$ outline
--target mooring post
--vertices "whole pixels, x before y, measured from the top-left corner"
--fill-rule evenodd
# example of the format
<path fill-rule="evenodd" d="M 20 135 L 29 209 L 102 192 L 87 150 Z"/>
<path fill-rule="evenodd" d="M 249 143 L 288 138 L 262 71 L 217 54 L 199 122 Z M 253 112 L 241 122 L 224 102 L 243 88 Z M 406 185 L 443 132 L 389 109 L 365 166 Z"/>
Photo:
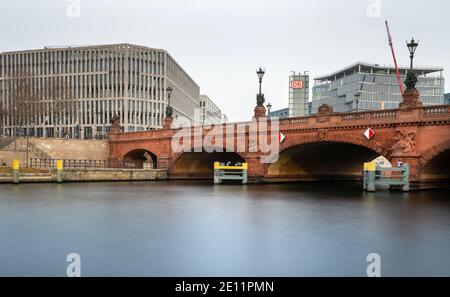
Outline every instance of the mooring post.
<path fill-rule="evenodd" d="M 402 189 L 404 192 L 408 192 L 410 190 L 409 181 L 409 176 L 410 172 L 409 168 L 409 164 L 405 163 L 404 162 L 403 167 L 402 175 L 403 183 L 404 183 Z"/>
<path fill-rule="evenodd" d="M 219 166 L 220 168 L 220 162 L 214 162 L 214 184 L 219 184 L 221 183 L 220 176 L 220 171 Z"/>
<path fill-rule="evenodd" d="M 12 166 L 13 168 L 13 183 L 15 184 L 19 184 L 20 180 L 20 161 L 18 159 L 14 159 L 13 162 Z"/>
<path fill-rule="evenodd" d="M 62 183 L 63 181 L 63 160 L 57 160 L 56 165 L 57 173 L 56 171 L 57 175 L 57 181 L 58 183 Z"/>
<path fill-rule="evenodd" d="M 368 163 L 364 163 L 364 174 L 363 189 L 370 192 L 374 192 L 375 190 L 375 179 L 376 163 L 374 162 L 366 162 Z"/>
<path fill-rule="evenodd" d="M 367 172 L 365 168 L 365 164 L 364 166 L 363 173 L 363 190 L 367 190 Z"/>
<path fill-rule="evenodd" d="M 375 192 L 375 171 L 370 171 L 368 172 L 369 178 L 369 182 L 367 187 L 367 191 L 371 192 Z"/>
<path fill-rule="evenodd" d="M 248 163 L 243 163 L 242 166 L 243 170 L 242 171 L 242 184 L 247 184 L 248 180 Z"/>

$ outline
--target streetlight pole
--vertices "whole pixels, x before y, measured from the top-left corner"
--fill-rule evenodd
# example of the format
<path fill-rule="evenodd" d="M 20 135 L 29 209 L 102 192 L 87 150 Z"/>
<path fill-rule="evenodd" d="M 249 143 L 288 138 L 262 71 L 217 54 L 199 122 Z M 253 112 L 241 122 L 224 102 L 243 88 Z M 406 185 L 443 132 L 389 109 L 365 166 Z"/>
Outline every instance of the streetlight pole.
<path fill-rule="evenodd" d="M 170 86 L 166 88 L 166 90 L 168 101 L 165 112 L 166 116 L 164 120 L 163 128 L 166 129 L 170 129 L 172 125 L 173 119 L 173 109 L 171 105 L 171 95 L 173 90 Z"/>
<path fill-rule="evenodd" d="M 405 81 L 405 84 L 407 88 L 407 90 L 415 90 L 415 86 L 418 80 L 417 75 L 414 73 L 413 68 L 413 61 L 415 52 L 419 44 L 412 38 L 411 42 L 407 42 L 407 46 L 410 53 L 410 70 L 407 75 L 407 77 Z"/>
<path fill-rule="evenodd" d="M 414 38 L 411 38 L 413 39 L 409 42 L 407 42 L 407 46 L 409 50 L 410 54 L 410 69 L 412 72 L 413 68 L 413 64 L 414 54 L 418 46 L 418 42 L 415 42 Z"/>
<path fill-rule="evenodd" d="M 406 88 L 405 92 L 403 94 L 403 101 L 399 105 L 400 108 L 405 108 L 420 107 L 424 105 L 420 100 L 420 92 L 416 89 L 416 85 L 418 81 L 418 76 L 415 72 L 413 66 L 414 55 L 417 48 L 420 42 L 416 42 L 413 37 L 410 42 L 407 42 L 407 46 L 410 53 L 410 69 L 407 73 L 406 81 L 404 81 Z"/>
<path fill-rule="evenodd" d="M 257 96 L 257 106 L 263 106 L 265 100 L 264 95 L 262 92 L 262 80 L 264 76 L 265 72 L 261 67 L 257 70 L 257 75 L 259 79 L 259 93 Z"/>
<path fill-rule="evenodd" d="M 272 105 L 273 104 L 269 103 L 267 104 L 268 112 L 268 116 L 270 119 L 271 114 L 270 116 Z"/>
<path fill-rule="evenodd" d="M 173 90 L 170 86 L 166 88 L 166 90 L 168 98 L 168 104 L 166 108 L 166 117 L 172 117 L 173 113 L 173 109 L 171 105 L 171 95 Z"/>

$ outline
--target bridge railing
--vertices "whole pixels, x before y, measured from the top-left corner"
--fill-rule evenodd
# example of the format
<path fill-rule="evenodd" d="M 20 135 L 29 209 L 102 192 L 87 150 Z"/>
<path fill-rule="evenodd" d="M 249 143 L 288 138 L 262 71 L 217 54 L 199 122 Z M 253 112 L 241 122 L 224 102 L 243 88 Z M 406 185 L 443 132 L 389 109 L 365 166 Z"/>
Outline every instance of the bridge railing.
<path fill-rule="evenodd" d="M 315 124 L 317 123 L 316 119 L 322 116 L 328 116 L 335 119 L 330 122 L 336 123 L 353 121 L 372 120 L 379 120 L 396 119 L 403 116 L 402 114 L 402 109 L 390 109 L 388 110 L 380 110 L 356 112 L 344 113 L 332 113 L 323 115 L 319 114 L 314 114 L 310 116 L 286 118 L 280 120 L 280 124 Z M 433 117 L 446 116 L 450 115 L 450 105 L 437 105 L 435 106 L 413 107 L 415 116 L 412 116 L 417 118 L 426 117 Z"/>
<path fill-rule="evenodd" d="M 368 120 L 373 119 L 375 120 L 394 119 L 397 117 L 397 110 L 383 110 L 379 111 L 365 111 L 361 112 L 341 113 L 332 113 L 327 115 L 334 119 L 333 121 L 334 123 L 354 121 Z M 315 114 L 314 115 L 302 117 L 297 117 L 281 119 L 280 122 L 282 124 L 307 124 L 316 123 L 316 119 L 325 115 Z"/>
<path fill-rule="evenodd" d="M 434 106 L 424 107 L 424 114 L 426 117 L 435 116 L 446 115 L 450 114 L 450 110 L 449 105 L 445 105 L 441 106 Z"/>

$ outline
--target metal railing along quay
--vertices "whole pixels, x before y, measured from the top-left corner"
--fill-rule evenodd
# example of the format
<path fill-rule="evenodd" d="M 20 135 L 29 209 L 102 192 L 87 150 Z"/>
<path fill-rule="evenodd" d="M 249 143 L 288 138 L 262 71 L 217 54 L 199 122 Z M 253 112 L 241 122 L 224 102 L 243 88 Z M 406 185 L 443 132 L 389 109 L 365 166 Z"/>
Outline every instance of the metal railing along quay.
<path fill-rule="evenodd" d="M 153 169 L 153 163 L 143 162 L 144 161 L 112 160 L 88 160 L 66 159 L 60 159 L 63 163 L 63 168 L 66 169 Z M 33 168 L 44 169 L 52 169 L 57 168 L 57 159 L 49 159 L 31 158 L 29 163 L 29 167 Z"/>

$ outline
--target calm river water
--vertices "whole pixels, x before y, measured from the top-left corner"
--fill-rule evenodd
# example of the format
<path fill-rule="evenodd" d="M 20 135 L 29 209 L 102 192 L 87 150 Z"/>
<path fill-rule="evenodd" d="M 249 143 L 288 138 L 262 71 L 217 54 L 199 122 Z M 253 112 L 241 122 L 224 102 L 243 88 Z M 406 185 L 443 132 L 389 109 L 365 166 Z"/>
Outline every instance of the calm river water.
<path fill-rule="evenodd" d="M 229 185 L 212 186 L 210 182 L 169 182 L 141 183 L 36 184 L 0 185 L 0 276 L 66 276 L 66 256 L 73 251 L 81 256 L 81 274 L 85 276 L 331 276 L 339 275 L 366 276 L 366 256 L 374 251 L 380 255 L 382 276 L 409 275 L 450 275 L 450 192 L 442 191 L 399 193 L 380 192 L 363 193 L 359 184 L 293 184 L 237 186 Z"/>

